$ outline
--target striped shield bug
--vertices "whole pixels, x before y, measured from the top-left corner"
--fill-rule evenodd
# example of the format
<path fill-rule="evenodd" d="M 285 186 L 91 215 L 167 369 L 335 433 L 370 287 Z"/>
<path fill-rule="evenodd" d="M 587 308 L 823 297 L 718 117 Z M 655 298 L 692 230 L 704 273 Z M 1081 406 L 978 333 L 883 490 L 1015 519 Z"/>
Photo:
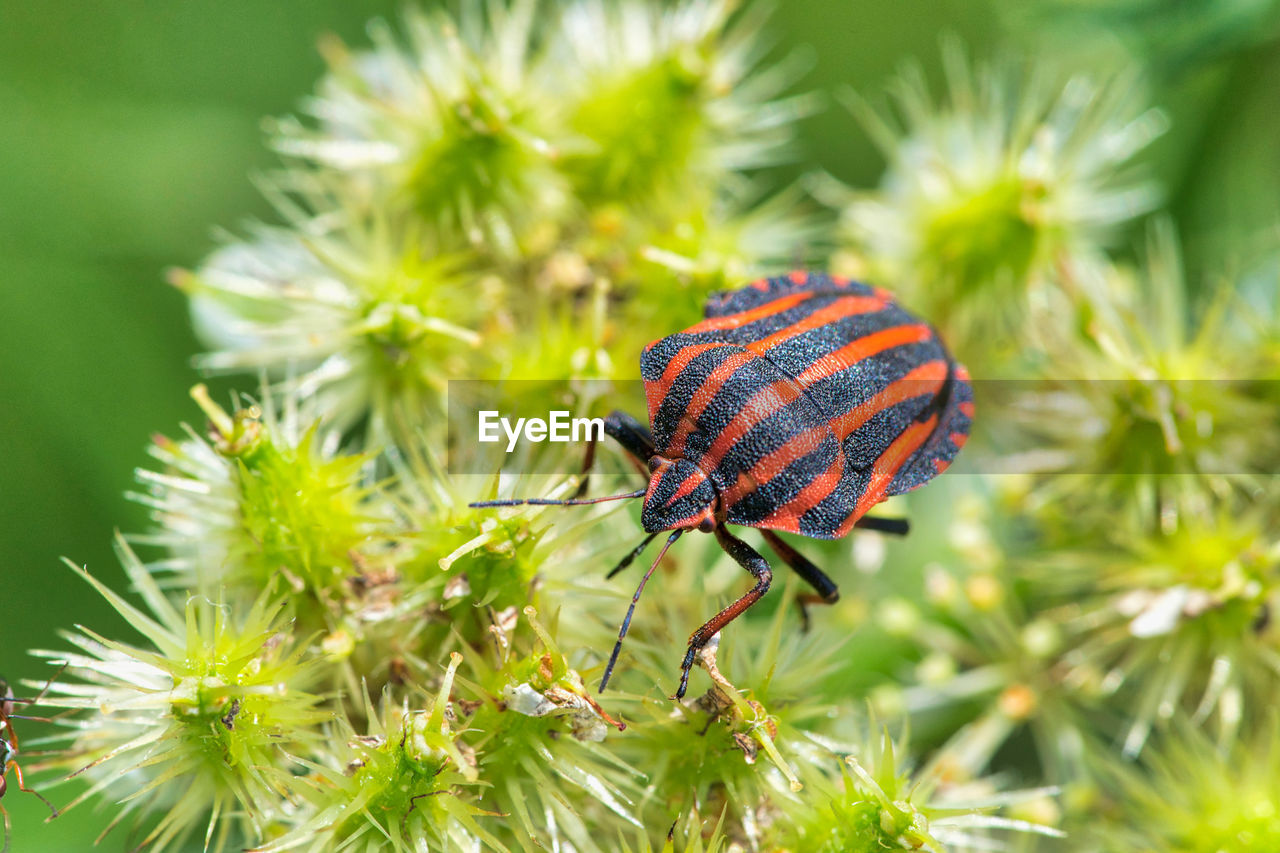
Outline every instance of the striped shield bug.
<path fill-rule="evenodd" d="M 27 699 L 15 698 L 12 689 L 4 679 L 0 677 L 0 761 L 0 800 L 7 791 L 7 778 L 9 771 L 13 771 L 20 791 L 33 794 L 49 807 L 54 818 L 60 813 L 43 795 L 26 786 L 21 768 L 17 763 L 20 743 L 12 720 L 21 719 L 50 722 L 49 718 L 15 714 L 16 705 L 34 705 L 44 697 L 52 683 L 67 665 L 63 664 L 35 698 Z M 3 820 L 3 842 L 0 846 L 0 853 L 9 853 L 10 824 L 7 811 L 0 804 L 0 816 Z"/>
<path fill-rule="evenodd" d="M 710 296 L 702 323 L 647 345 L 640 359 L 650 427 L 619 411 L 605 419 L 605 429 L 649 474 L 647 489 L 598 498 L 499 500 L 476 503 L 472 507 L 586 504 L 643 497 L 642 524 L 648 535 L 608 576 L 628 566 L 659 533 L 671 531 L 633 597 L 599 688 L 605 690 L 642 589 L 668 548 L 687 530 L 713 533 L 724 550 L 756 579 L 753 588 L 691 634 L 676 698 L 683 697 L 696 656 L 712 637 L 767 593 L 773 576 L 766 558 L 728 531 L 728 524 L 759 528 L 772 551 L 816 591 L 803 600 L 833 603 L 839 598 L 836 583 L 777 534 L 783 532 L 821 539 L 844 538 L 855 526 L 905 534 L 903 520 L 867 518 L 865 513 L 885 498 L 915 489 L 945 470 L 966 442 L 973 414 L 973 392 L 966 369 L 951 357 L 933 328 L 900 307 L 887 291 L 823 273 L 795 272 Z M 595 450 L 588 444 L 581 496 Z"/>

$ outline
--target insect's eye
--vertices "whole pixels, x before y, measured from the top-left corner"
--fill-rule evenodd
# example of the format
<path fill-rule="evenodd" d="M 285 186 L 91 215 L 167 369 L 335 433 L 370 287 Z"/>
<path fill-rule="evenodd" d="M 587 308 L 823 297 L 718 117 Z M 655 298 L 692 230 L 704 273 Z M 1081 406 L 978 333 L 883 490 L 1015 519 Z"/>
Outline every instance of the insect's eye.
<path fill-rule="evenodd" d="M 713 531 L 716 525 L 715 520 L 711 515 L 707 515 L 699 523 L 698 528 L 701 532 L 708 533 Z"/>
<path fill-rule="evenodd" d="M 665 460 L 658 456 L 649 457 L 648 464 L 648 468 L 651 474 L 661 467 Z"/>

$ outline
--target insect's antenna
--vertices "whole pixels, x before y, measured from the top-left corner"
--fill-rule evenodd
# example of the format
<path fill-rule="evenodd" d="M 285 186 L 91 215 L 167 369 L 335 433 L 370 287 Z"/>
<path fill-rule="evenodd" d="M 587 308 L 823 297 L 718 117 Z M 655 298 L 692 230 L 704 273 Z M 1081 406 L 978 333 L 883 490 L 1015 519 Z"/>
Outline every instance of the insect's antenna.
<path fill-rule="evenodd" d="M 657 531 L 646 536 L 639 545 L 630 552 L 612 569 L 605 575 L 606 579 L 611 579 L 630 565 L 643 551 L 656 536 Z"/>
<path fill-rule="evenodd" d="M 32 698 L 11 698 L 9 701 L 16 704 L 30 705 L 39 703 L 48 692 L 51 686 L 69 665 L 69 661 L 63 661 L 59 667 L 44 685 L 36 696 Z M 44 718 L 36 718 L 26 717 L 26 719 L 33 719 L 40 720 Z M 12 717 L 24 718 L 17 715 L 8 715 Z"/>
<path fill-rule="evenodd" d="M 530 505 L 537 506 L 572 506 L 587 505 L 610 501 L 639 498 L 645 497 L 647 488 L 624 494 L 598 497 L 594 498 L 557 500 L 553 499 L 510 499 L 474 502 L 467 505 L 471 508 L 481 508 L 508 507 Z"/>
<path fill-rule="evenodd" d="M 685 531 L 682 527 L 671 533 L 658 555 L 640 581 L 621 626 L 616 644 L 612 652 L 601 681 L 598 692 L 604 692 L 613 669 L 619 656 L 623 640 L 626 635 L 635 608 L 646 584 L 667 551 L 670 547 L 680 536 Z M 646 544 L 652 536 L 644 542 Z"/>

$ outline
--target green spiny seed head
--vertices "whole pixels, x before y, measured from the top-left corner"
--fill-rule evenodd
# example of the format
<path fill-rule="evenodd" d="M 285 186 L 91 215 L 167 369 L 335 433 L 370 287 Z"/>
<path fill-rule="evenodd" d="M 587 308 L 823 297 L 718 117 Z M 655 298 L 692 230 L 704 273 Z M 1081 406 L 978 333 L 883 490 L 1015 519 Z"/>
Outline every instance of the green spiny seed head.
<path fill-rule="evenodd" d="M 1269 626 L 1272 609 L 1279 601 L 1280 546 L 1263 510 L 1224 506 L 1214 516 L 1187 516 L 1172 534 L 1126 529 L 1116 532 L 1116 544 L 1103 553 L 1082 553 L 1050 561 L 1045 571 L 1063 574 L 1063 563 L 1072 563 L 1074 596 L 1078 604 L 1068 612 L 1067 628 L 1076 637 L 1070 661 L 1083 672 L 1103 672 L 1105 690 L 1123 699 L 1129 721 L 1123 747 L 1130 756 L 1139 752 L 1155 727 L 1185 710 L 1198 723 L 1212 719 L 1223 738 L 1236 735 L 1247 717 L 1275 701 L 1270 684 L 1280 673 L 1276 638 Z M 1067 678 L 1081 680 L 1073 671 Z"/>
<path fill-rule="evenodd" d="M 598 83 L 598 87 L 577 105 L 572 118 L 573 129 L 594 143 L 596 150 L 591 157 L 569 157 L 567 166 L 573 168 L 579 191 L 588 202 L 610 199 L 645 199 L 653 194 L 655 187 L 667 187 L 672 177 L 682 176 L 683 168 L 699 150 L 704 127 L 707 92 L 705 47 L 690 45 L 669 55 L 655 58 L 653 64 Z"/>
<path fill-rule="evenodd" d="M 875 722 L 871 722 L 856 755 L 848 755 L 840 764 L 840 777 L 827 780 L 776 828 L 777 836 L 789 849 L 829 853 L 877 853 L 888 850 L 956 851 L 1002 849 L 999 832 L 1061 837 L 1062 833 L 1050 825 L 1006 816 L 1018 804 L 1039 800 L 1053 792 L 1046 789 L 1000 792 L 987 780 L 957 784 L 947 781 L 935 765 L 913 772 L 899 757 L 908 752 L 904 744 L 896 745 L 886 731 L 874 736 Z"/>
<path fill-rule="evenodd" d="M 1218 280 L 1199 309 L 1193 311 L 1175 234 L 1166 222 L 1153 228 L 1144 266 L 1137 270 L 1100 263 L 1074 264 L 1072 283 L 1084 299 L 1081 335 L 1063 336 L 1054 344 L 1045 370 L 1071 381 L 1046 380 L 1048 393 L 1027 395 L 1009 412 L 1025 436 L 1034 436 L 1055 461 L 1036 470 L 1055 475 L 1041 478 L 1035 500 L 1048 506 L 1057 504 L 1070 516 L 1100 514 L 1113 519 L 1119 510 L 1138 523 L 1156 519 L 1166 532 L 1173 531 L 1182 515 L 1210 512 L 1219 495 L 1235 492 L 1244 496 L 1260 488 L 1280 447 L 1277 411 L 1256 379 L 1266 372 L 1248 312 L 1237 300 L 1229 281 Z"/>
<path fill-rule="evenodd" d="M 457 21 L 442 11 L 411 11 L 406 15 L 407 44 L 403 46 L 390 27 L 380 23 L 372 27 L 375 49 L 354 54 L 332 41 L 325 46 L 331 70 L 305 108 L 316 120 L 314 128 L 292 119 L 276 124 L 274 148 L 319 170 L 333 170 L 349 183 L 344 193 L 376 207 L 391 206 L 419 216 L 434 244 L 448 247 L 471 246 L 501 259 L 517 255 L 533 231 L 560 215 L 567 203 L 566 183 L 557 170 L 558 144 L 554 138 L 558 101 L 549 89 L 545 67 L 534 54 L 536 0 L 495 1 L 464 5 Z"/>
<path fill-rule="evenodd" d="M 920 255 L 936 260 L 939 267 L 952 270 L 957 301 L 972 298 L 976 293 L 1006 277 L 1011 282 L 1025 281 L 1032 270 L 1032 264 L 1040 254 L 1038 242 L 1042 237 L 1029 205 L 1044 195 L 1044 187 L 1009 179 L 971 189 L 967 194 L 960 192 L 947 204 L 941 204 L 924 226 Z"/>
<path fill-rule="evenodd" d="M 543 624 L 533 607 L 525 607 L 521 618 L 506 619 L 502 613 L 483 649 L 487 654 L 469 656 L 470 671 L 460 681 L 475 700 L 468 705 L 468 742 L 475 750 L 480 778 L 493 782 L 480 804 L 510 817 L 501 833 L 515 848 L 536 849 L 569 842 L 577 850 L 605 853 L 616 839 L 603 838 L 591 828 L 604 825 L 643 827 L 636 804 L 640 794 L 639 775 L 604 745 L 610 727 L 622 728 L 587 691 L 579 674 L 570 666 L 553 637 L 557 626 Z"/>
<path fill-rule="evenodd" d="M 442 531 L 427 531 L 420 539 L 420 549 L 426 560 L 420 574 L 434 574 L 436 582 L 444 581 L 440 604 L 446 611 L 459 608 L 453 615 L 454 622 L 472 621 L 461 618 L 470 608 L 491 608 L 499 612 L 522 608 L 529 602 L 531 586 L 540 564 L 534 553 L 540 538 L 527 519 L 516 516 L 506 518 L 484 517 L 479 511 L 465 511 L 465 515 Z M 418 573 L 413 565 L 406 565 L 405 572 L 413 574 Z M 486 621 L 477 610 L 477 624 Z"/>
<path fill-rule="evenodd" d="M 685 204 L 705 204 L 714 199 L 717 186 L 736 171 L 774 162 L 790 140 L 788 121 L 800 112 L 799 105 L 774 99 L 790 80 L 790 71 L 777 67 L 754 73 L 760 53 L 754 42 L 762 23 L 758 15 L 730 22 L 736 3 L 725 0 L 686 0 L 670 10 L 633 0 L 613 6 L 597 0 L 580 0 L 565 11 L 556 47 L 570 76 L 572 96 L 567 121 L 582 140 L 582 151 L 567 152 L 564 164 L 581 198 L 591 206 L 617 202 L 634 208 L 657 199 L 685 199 Z"/>
<path fill-rule="evenodd" d="M 215 372 L 263 371 L 279 380 L 283 397 L 304 399 L 327 426 L 346 431 L 359 426 L 368 445 L 404 440 L 425 414 L 441 410 L 445 382 L 452 377 L 472 377 L 486 361 L 477 346 L 482 338 L 472 328 L 487 307 L 468 284 L 461 257 L 430 254 L 419 245 L 419 228 L 376 217 L 314 233 L 317 229 L 298 223 L 299 231 L 264 228 L 252 242 L 233 244 L 214 253 L 195 273 L 176 273 L 172 281 L 189 296 L 196 328 L 213 350 L 197 359 L 202 368 Z"/>
<path fill-rule="evenodd" d="M 398 706 L 384 695 L 381 714 L 365 692 L 361 716 L 368 721 L 366 734 L 358 735 L 341 719 L 309 764 L 311 772 L 299 781 L 305 808 L 289 820 L 293 827 L 257 850 L 263 853 L 301 848 L 316 853 L 337 849 L 362 851 L 439 849 L 504 850 L 503 845 L 490 833 L 483 818 L 496 816 L 472 805 L 477 778 L 474 756 L 462 738 L 450 697 L 463 656 L 454 652 L 434 697 L 423 710 L 411 710 L 407 704 Z"/>
<path fill-rule="evenodd" d="M 298 766 L 293 756 L 313 746 L 319 725 L 329 716 L 318 708 L 319 697 L 309 692 L 318 675 L 315 665 L 302 659 L 305 647 L 290 634 L 290 626 L 270 585 L 238 619 L 226 604 L 215 605 L 200 597 L 191 597 L 182 613 L 169 603 L 147 570 L 121 539 L 116 543 L 127 573 L 152 612 L 149 616 L 73 565 L 150 644 L 142 647 L 109 640 L 87 629 L 68 638 L 81 651 L 70 654 L 43 652 L 43 656 L 64 658 L 81 682 L 52 684 L 47 704 L 86 710 L 56 762 L 90 778 L 92 785 L 73 804 L 106 791 L 120 806 L 118 821 L 131 814 L 139 824 L 158 813 L 143 842 L 161 851 L 187 837 L 202 822 L 208 822 L 207 842 L 216 837 L 216 849 L 223 849 L 234 826 L 244 839 L 258 837 L 266 818 L 291 800 L 292 794 L 275 776 Z"/>
<path fill-rule="evenodd" d="M 175 580 L 189 586 L 213 591 L 224 584 L 234 589 L 259 590 L 280 574 L 320 603 L 340 594 L 342 581 L 369 562 L 362 556 L 388 524 L 373 508 L 363 475 L 369 459 L 359 455 L 336 455 L 323 449 L 320 429 L 314 425 L 301 434 L 295 420 L 251 406 L 230 415 L 210 399 L 202 385 L 191 392 L 209 418 L 210 432 L 207 440 L 192 433 L 184 443 L 157 438 L 151 452 L 167 469 L 161 472 L 138 471 L 139 479 L 149 487 L 149 494 L 135 497 L 151 507 L 157 530 L 135 541 L 164 547 L 168 554 L 157 564 L 177 573 Z"/>
<path fill-rule="evenodd" d="M 922 605 L 903 602 L 894 609 L 910 608 L 911 617 L 896 616 L 888 627 L 914 647 L 899 670 L 911 677 L 901 693 L 902 677 L 892 679 L 878 697 L 886 709 L 903 708 L 913 717 L 947 709 L 949 726 L 932 764 L 949 780 L 978 779 L 1005 745 L 1030 733 L 1042 771 L 1053 784 L 1076 778 L 1082 767 L 1085 734 L 1090 728 L 1085 713 L 1100 703 L 1102 672 L 1067 665 L 1078 637 L 1059 604 L 1083 593 L 1062 576 L 1036 575 L 1037 584 L 1022 583 L 1029 557 L 1026 530 L 1009 528 L 980 492 L 962 491 L 946 496 L 954 516 L 946 532 L 947 549 L 901 550 L 894 567 L 906 576 L 921 576 L 919 590 L 908 594 Z"/>
<path fill-rule="evenodd" d="M 1280 761 L 1280 729 L 1272 708 L 1265 722 L 1244 737 L 1216 744 L 1184 720 L 1156 742 L 1144 755 L 1141 775 L 1130 765 L 1114 764 L 1107 773 L 1116 788 L 1116 798 L 1122 811 L 1118 820 L 1092 828 L 1090 841 L 1100 842 L 1096 848 L 1113 853 L 1167 853 L 1220 853 L 1224 851 L 1262 851 L 1280 849 L 1280 776 L 1274 771 Z"/>
<path fill-rule="evenodd" d="M 1134 156 L 1163 130 L 1164 119 L 1154 111 L 1141 111 L 1134 80 L 1055 76 L 1043 68 L 979 67 L 975 72 L 957 44 L 946 42 L 943 55 L 948 85 L 947 98 L 935 102 L 920 68 L 910 68 L 895 85 L 893 95 L 900 120 L 855 98 L 850 104 L 889 163 L 879 190 L 862 194 L 826 185 L 824 195 L 843 212 L 847 245 L 862 259 L 860 273 L 899 283 L 905 301 L 948 327 L 949 338 L 972 366 L 981 367 L 993 331 L 1010 332 L 1026 324 L 1026 293 L 1054 277 L 1056 268 L 1110 240 L 1124 222 L 1151 209 L 1157 197 L 1153 186 L 1134 175 Z"/>

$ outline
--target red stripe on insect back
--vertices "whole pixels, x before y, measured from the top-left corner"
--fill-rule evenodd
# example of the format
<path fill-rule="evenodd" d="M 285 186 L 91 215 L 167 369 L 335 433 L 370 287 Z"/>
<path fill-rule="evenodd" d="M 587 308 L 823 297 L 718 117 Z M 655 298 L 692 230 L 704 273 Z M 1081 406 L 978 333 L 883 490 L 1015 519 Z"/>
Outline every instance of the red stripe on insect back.
<path fill-rule="evenodd" d="M 723 385 L 738 370 L 756 356 L 746 352 L 736 352 L 731 354 L 709 374 L 702 384 L 692 395 L 684 413 L 681 417 L 675 434 L 666 449 L 674 457 L 683 456 L 686 440 L 695 427 L 697 421 Z"/>
<path fill-rule="evenodd" d="M 919 396 L 936 394 L 945 382 L 948 371 L 948 363 L 939 359 L 920 365 L 846 413 L 832 420 L 831 427 L 841 444 L 850 435 L 879 413 L 906 400 Z"/>
<path fill-rule="evenodd" d="M 964 433 L 958 433 L 954 432 L 950 434 L 950 441 L 958 448 L 963 448 L 967 442 L 968 438 L 968 434 Z"/>
<path fill-rule="evenodd" d="M 749 349 L 760 354 L 765 354 L 770 349 L 777 345 L 807 332 L 833 323 L 850 316 L 881 310 L 885 307 L 885 300 L 875 297 L 844 296 L 817 310 L 801 320 L 762 339 L 745 345 Z"/>
<path fill-rule="evenodd" d="M 729 423 L 715 438 L 703 459 L 702 467 L 707 470 L 718 466 L 721 460 L 750 429 L 775 414 L 801 397 L 803 392 L 790 378 L 784 378 L 767 385 L 753 394 Z"/>
<path fill-rule="evenodd" d="M 856 502 L 854 511 L 840 529 L 839 536 L 846 535 L 852 528 L 857 519 L 862 517 L 870 508 L 883 499 L 884 493 L 902 467 L 929 437 L 933 432 L 938 422 L 936 413 L 926 421 L 914 423 L 898 436 L 873 464 L 872 473 L 866 488 Z"/>
<path fill-rule="evenodd" d="M 897 346 L 928 341 L 932 336 L 932 331 L 927 324 L 913 324 L 887 328 L 862 337 L 835 351 L 821 357 L 798 377 L 797 381 L 806 386 L 845 370 L 875 355 Z"/>
<path fill-rule="evenodd" d="M 684 334 L 696 335 L 703 332 L 733 329 L 785 311 L 813 297 L 814 292 L 799 292 L 780 297 L 757 307 L 730 315 L 706 319 L 685 330 Z"/>
<path fill-rule="evenodd" d="M 825 471 L 810 481 L 795 497 L 779 506 L 776 510 L 764 519 L 762 526 L 772 527 L 798 532 L 800 520 L 806 512 L 815 507 L 832 494 L 843 478 L 845 465 L 845 460 L 842 452 L 836 454 Z"/>
<path fill-rule="evenodd" d="M 730 343 L 719 341 L 685 346 L 675 354 L 664 369 L 663 374 L 651 389 L 650 398 L 650 404 L 651 418 L 656 412 L 657 405 L 652 397 L 656 396 L 658 404 L 669 392 L 676 379 L 695 357 L 709 350 L 732 346 Z"/>
<path fill-rule="evenodd" d="M 808 273 L 803 271 L 793 271 L 788 276 L 789 280 L 796 285 L 802 285 L 806 283 L 808 279 Z"/>
<path fill-rule="evenodd" d="M 779 447 L 761 458 L 749 471 L 739 475 L 738 481 L 724 493 L 724 502 L 727 507 L 737 502 L 760 486 L 765 485 L 785 470 L 790 464 L 814 451 L 821 445 L 823 438 L 829 434 L 829 430 L 824 426 L 817 426 L 798 432 Z M 843 463 L 843 453 L 837 449 L 837 455 Z"/>

